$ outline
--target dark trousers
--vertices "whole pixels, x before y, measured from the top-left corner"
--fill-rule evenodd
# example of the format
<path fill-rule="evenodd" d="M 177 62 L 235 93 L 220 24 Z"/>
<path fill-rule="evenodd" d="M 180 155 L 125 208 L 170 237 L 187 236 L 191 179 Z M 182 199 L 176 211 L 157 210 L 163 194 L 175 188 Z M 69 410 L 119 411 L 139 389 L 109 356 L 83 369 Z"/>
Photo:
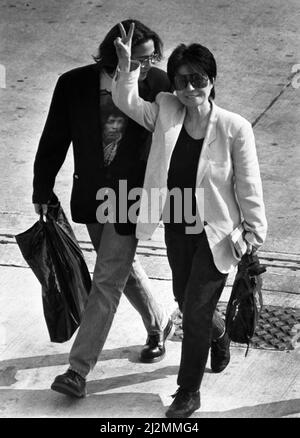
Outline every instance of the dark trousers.
<path fill-rule="evenodd" d="M 220 273 L 215 266 L 205 231 L 198 235 L 188 235 L 177 233 L 165 227 L 165 239 L 169 263 L 172 271 L 174 296 L 182 313 L 183 321 L 183 335 L 180 367 L 177 382 L 179 386 L 190 391 L 195 391 L 199 389 L 204 373 L 211 341 L 221 336 L 224 330 L 224 322 L 219 314 L 214 311 L 226 282 L 227 274 Z"/>

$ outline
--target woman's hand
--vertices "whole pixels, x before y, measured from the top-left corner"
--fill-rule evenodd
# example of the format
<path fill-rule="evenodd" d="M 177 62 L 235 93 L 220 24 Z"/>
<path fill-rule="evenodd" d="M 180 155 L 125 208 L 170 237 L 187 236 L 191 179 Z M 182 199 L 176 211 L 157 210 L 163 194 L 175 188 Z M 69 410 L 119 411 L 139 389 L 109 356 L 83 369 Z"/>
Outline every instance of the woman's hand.
<path fill-rule="evenodd" d="M 253 255 L 257 252 L 257 248 L 249 243 L 248 241 L 247 243 L 247 254 L 253 254 Z"/>
<path fill-rule="evenodd" d="M 121 70 L 129 72 L 130 70 L 131 52 L 132 38 L 134 30 L 135 25 L 132 21 L 129 31 L 127 35 L 122 23 L 119 23 L 119 27 L 121 34 L 121 38 L 117 37 L 114 42 L 119 62 L 119 66 Z"/>

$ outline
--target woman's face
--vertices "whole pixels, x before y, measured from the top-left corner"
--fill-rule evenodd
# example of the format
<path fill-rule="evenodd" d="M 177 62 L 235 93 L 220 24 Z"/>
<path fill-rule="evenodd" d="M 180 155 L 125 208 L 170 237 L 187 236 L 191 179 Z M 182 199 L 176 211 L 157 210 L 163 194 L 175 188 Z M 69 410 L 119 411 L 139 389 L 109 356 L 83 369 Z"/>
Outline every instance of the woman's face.
<path fill-rule="evenodd" d="M 195 72 L 196 71 L 189 66 L 182 65 L 178 70 L 176 76 L 178 76 L 178 84 L 176 88 L 176 77 L 175 82 L 176 95 L 182 104 L 188 107 L 197 107 L 206 103 L 208 103 L 208 101 L 213 85 L 208 76 Z M 191 77 L 187 77 L 186 75 L 192 75 Z M 179 85 L 182 89 L 178 89 Z"/>

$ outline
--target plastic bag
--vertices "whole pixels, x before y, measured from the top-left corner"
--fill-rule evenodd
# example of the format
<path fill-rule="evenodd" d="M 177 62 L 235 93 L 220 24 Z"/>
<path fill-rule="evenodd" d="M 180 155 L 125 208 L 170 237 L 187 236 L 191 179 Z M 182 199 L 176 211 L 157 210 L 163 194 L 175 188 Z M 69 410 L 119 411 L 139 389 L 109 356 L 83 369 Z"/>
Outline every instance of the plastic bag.
<path fill-rule="evenodd" d="M 61 343 L 69 340 L 79 325 L 87 300 L 91 285 L 91 278 L 82 253 L 75 236 L 59 202 L 56 206 L 48 206 L 48 211 L 45 222 L 42 216 L 30 229 L 15 236 L 18 245 L 24 258 L 42 285 L 42 298 L 44 315 L 51 341 Z"/>

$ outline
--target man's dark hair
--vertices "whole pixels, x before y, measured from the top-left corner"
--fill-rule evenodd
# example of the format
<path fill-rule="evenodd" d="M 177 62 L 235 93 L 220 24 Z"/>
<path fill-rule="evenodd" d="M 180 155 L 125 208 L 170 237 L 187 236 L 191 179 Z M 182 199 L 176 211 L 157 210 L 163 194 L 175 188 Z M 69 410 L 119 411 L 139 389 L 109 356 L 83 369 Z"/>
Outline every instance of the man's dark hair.
<path fill-rule="evenodd" d="M 114 105 L 112 101 L 108 101 L 104 107 L 101 112 L 104 123 L 108 120 L 110 116 L 117 117 L 121 117 L 125 118 L 126 117 L 124 113 L 117 107 Z"/>
<path fill-rule="evenodd" d="M 217 68 L 215 59 L 213 55 L 209 50 L 209 49 L 197 43 L 194 43 L 188 46 L 184 44 L 178 45 L 171 54 L 168 60 L 167 67 L 167 73 L 170 81 L 173 86 L 174 84 L 174 78 L 178 71 L 181 66 L 188 66 L 196 72 L 201 73 L 207 75 L 211 82 L 216 78 L 217 72 Z M 215 91 L 214 86 L 211 91 L 210 96 L 213 100 L 215 97 Z"/>
<path fill-rule="evenodd" d="M 116 68 L 118 64 L 118 59 L 114 43 L 116 38 L 121 36 L 118 24 L 110 30 L 101 43 L 98 49 L 98 53 L 93 59 L 98 63 L 100 68 L 103 68 L 109 72 L 113 72 Z M 122 21 L 125 31 L 128 32 L 131 24 L 134 21 L 135 27 L 132 42 L 132 46 L 133 48 L 150 40 L 153 40 L 155 51 L 159 61 L 162 59 L 163 42 L 157 34 L 145 25 L 139 21 L 134 19 L 129 19 Z"/>

